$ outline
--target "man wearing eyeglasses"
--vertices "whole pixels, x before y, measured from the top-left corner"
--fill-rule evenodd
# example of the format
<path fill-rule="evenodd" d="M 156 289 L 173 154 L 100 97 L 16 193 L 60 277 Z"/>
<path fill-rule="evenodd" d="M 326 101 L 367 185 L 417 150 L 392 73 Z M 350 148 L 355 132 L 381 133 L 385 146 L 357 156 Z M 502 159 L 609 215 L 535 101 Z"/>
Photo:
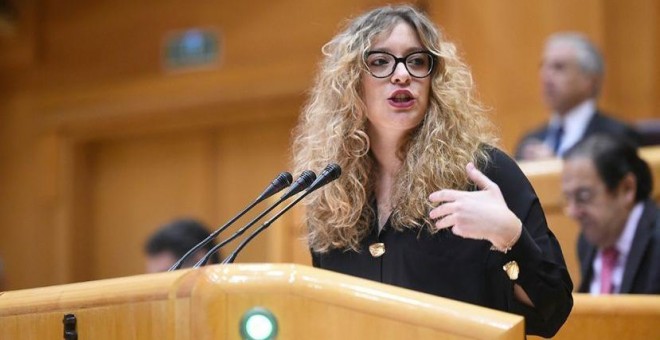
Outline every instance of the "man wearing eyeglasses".
<path fill-rule="evenodd" d="M 636 148 L 625 139 L 600 134 L 588 138 L 577 144 L 563 155 L 564 165 L 562 175 L 562 189 L 566 204 L 566 214 L 578 222 L 581 230 L 577 246 L 582 278 L 578 291 L 594 294 L 625 294 L 629 293 L 652 294 L 660 293 L 660 214 L 655 203 L 650 197 L 653 188 L 652 177 L 648 164 L 638 156 Z"/>

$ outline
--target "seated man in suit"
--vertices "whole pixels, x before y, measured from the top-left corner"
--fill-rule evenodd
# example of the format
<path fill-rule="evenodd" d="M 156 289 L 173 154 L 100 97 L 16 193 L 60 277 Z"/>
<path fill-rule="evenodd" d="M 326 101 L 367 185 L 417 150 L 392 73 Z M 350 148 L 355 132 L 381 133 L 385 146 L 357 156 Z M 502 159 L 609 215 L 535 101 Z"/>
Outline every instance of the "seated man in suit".
<path fill-rule="evenodd" d="M 581 230 L 577 247 L 583 279 L 577 291 L 595 294 L 626 293 L 660 294 L 660 212 L 650 197 L 653 186 L 652 176 L 648 164 L 638 156 L 635 146 L 624 139 L 596 134 L 580 142 L 564 154 L 564 166 L 562 174 L 562 189 L 566 202 L 566 213 L 578 222 Z"/>
<path fill-rule="evenodd" d="M 596 100 L 601 88 L 604 70 L 603 59 L 596 47 L 584 36 L 576 33 L 559 33 L 549 37 L 546 43 L 540 70 L 541 85 L 544 100 L 552 113 L 549 122 L 524 136 L 516 149 L 515 158 L 519 160 L 534 160 L 559 156 L 579 141 L 595 133 L 606 133 L 624 136 L 639 144 L 641 137 L 634 129 L 619 121 L 605 115 L 597 109 Z"/>
<path fill-rule="evenodd" d="M 196 245 L 211 234 L 202 223 L 193 219 L 177 219 L 163 226 L 154 233 L 150 237 L 146 243 L 144 250 L 146 254 L 146 272 L 150 273 L 166 271 L 180 258 Z M 182 267 L 191 267 L 205 255 L 215 244 L 214 245 L 213 241 L 190 256 L 182 265 Z M 220 262 L 218 253 L 215 253 L 210 259 L 208 263 L 211 264 Z"/>

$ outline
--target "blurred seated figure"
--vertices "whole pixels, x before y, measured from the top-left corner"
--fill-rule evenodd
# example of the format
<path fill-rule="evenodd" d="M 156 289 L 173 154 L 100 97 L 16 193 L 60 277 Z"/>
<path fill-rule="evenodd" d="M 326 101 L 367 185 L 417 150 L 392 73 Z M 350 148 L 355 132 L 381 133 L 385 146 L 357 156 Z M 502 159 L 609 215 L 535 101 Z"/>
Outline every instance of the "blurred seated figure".
<path fill-rule="evenodd" d="M 594 135 L 577 144 L 563 156 L 562 188 L 566 203 L 566 213 L 578 222 L 581 230 L 577 246 L 582 278 L 578 291 L 596 294 L 634 293 L 651 294 L 660 293 L 660 214 L 656 205 L 650 197 L 653 186 L 652 177 L 648 164 L 640 158 L 636 148 L 626 140 L 606 135 Z"/>
<path fill-rule="evenodd" d="M 642 138 L 632 127 L 606 115 L 597 108 L 597 99 L 602 86 L 604 63 L 600 52 L 584 35 L 576 33 L 558 33 L 549 37 L 546 42 L 540 69 L 540 78 L 543 98 L 551 114 L 548 122 L 525 135 L 518 144 L 515 154 L 516 160 L 535 160 L 560 156 L 567 150 L 581 140 L 593 134 L 606 133 L 628 138 L 638 145 Z"/>
<path fill-rule="evenodd" d="M 161 227 L 153 234 L 149 238 L 145 244 L 146 262 L 146 272 L 150 273 L 166 271 L 180 258 L 190 249 L 210 235 L 210 233 L 202 223 L 193 219 L 177 219 Z M 211 242 L 194 253 L 183 263 L 182 267 L 191 267 L 198 261 L 215 245 Z M 219 263 L 219 256 L 216 252 L 209 261 L 209 264 Z"/>

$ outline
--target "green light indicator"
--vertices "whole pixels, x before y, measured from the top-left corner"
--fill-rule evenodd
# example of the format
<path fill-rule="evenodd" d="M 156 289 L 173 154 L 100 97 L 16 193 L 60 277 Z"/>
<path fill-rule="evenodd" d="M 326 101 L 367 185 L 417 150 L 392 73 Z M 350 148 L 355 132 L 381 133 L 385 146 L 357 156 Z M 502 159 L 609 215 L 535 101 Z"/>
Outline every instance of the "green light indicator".
<path fill-rule="evenodd" d="M 268 340 L 275 339 L 278 331 L 277 322 L 273 313 L 262 307 L 254 307 L 246 312 L 241 319 L 239 328 L 242 338 L 248 340 Z"/>

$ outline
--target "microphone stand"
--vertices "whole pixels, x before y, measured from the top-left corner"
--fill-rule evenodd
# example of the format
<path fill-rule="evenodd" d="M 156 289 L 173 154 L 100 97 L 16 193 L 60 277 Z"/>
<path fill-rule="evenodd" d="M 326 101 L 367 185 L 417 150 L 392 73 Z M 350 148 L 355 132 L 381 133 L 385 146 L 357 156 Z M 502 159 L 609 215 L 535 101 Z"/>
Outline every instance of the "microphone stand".
<path fill-rule="evenodd" d="M 231 236 L 213 247 L 205 255 L 205 256 L 196 263 L 192 268 L 198 268 L 206 264 L 212 255 L 225 245 L 244 233 L 249 228 L 284 201 L 308 187 L 316 180 L 316 176 L 313 171 L 305 170 L 291 186 L 288 192 L 286 193 L 276 202 Z"/>
<path fill-rule="evenodd" d="M 315 181 L 311 184 L 309 186 L 305 192 L 299 196 L 293 201 L 260 226 L 252 233 L 242 241 L 234 251 L 222 261 L 222 264 L 229 264 L 233 263 L 238 254 L 251 240 L 268 227 L 277 219 L 295 205 L 301 200 L 312 192 L 338 178 L 341 173 L 341 169 L 338 165 L 333 163 L 327 166 Z"/>
<path fill-rule="evenodd" d="M 217 229 L 204 239 L 189 250 L 168 269 L 169 272 L 177 269 L 180 269 L 185 260 L 201 248 L 209 243 L 223 231 L 226 229 L 256 205 L 265 199 L 280 191 L 291 184 L 292 180 L 292 175 L 288 172 L 283 172 L 278 175 L 257 199 L 256 199 L 240 212 L 232 218 L 221 227 Z"/>

